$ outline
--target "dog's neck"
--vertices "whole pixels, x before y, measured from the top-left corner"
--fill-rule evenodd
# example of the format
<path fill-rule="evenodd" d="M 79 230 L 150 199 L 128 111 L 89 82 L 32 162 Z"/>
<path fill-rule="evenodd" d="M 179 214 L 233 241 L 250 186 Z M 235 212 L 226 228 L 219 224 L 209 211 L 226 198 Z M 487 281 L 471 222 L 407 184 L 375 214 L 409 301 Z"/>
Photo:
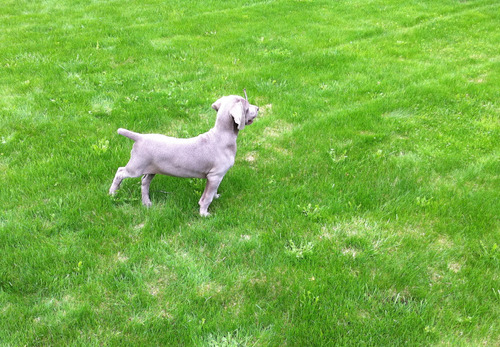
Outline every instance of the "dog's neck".
<path fill-rule="evenodd" d="M 235 139 L 236 138 L 239 132 L 238 125 L 233 121 L 232 117 L 221 117 L 217 116 L 216 122 L 214 128 L 217 132 L 224 133 L 230 132 L 230 133 L 234 134 Z"/>

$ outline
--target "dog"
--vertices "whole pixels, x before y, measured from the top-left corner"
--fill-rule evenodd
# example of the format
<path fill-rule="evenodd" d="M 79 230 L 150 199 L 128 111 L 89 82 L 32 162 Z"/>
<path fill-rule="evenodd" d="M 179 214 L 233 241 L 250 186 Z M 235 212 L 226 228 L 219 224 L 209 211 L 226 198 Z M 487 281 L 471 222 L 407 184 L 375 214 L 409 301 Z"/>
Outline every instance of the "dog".
<path fill-rule="evenodd" d="M 245 126 L 253 123 L 258 114 L 259 108 L 249 103 L 245 92 L 245 98 L 236 95 L 224 96 L 213 103 L 212 108 L 217 111 L 215 126 L 207 132 L 192 138 L 177 138 L 156 134 L 141 134 L 121 128 L 116 132 L 134 141 L 130 159 L 125 167 L 119 167 L 109 190 L 109 195 L 114 195 L 118 189 L 123 179 L 142 176 L 141 185 L 142 203 L 148 207 L 152 205 L 149 195 L 150 183 L 156 174 L 160 174 L 178 177 L 193 178 L 203 178 L 207 180 L 206 186 L 199 202 L 199 212 L 201 216 L 209 216 L 208 208 L 214 198 L 218 198 L 217 190 L 225 174 L 234 164 L 237 147 L 236 142 L 239 131 L 243 130 Z"/>

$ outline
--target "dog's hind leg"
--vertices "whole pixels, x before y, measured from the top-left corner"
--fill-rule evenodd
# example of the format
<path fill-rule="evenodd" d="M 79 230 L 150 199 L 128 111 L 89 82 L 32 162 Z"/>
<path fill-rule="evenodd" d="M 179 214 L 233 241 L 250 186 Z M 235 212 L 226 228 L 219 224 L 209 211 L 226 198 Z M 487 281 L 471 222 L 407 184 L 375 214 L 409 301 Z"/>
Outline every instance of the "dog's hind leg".
<path fill-rule="evenodd" d="M 125 167 L 119 167 L 116 173 L 111 186 L 109 190 L 109 194 L 112 195 L 114 195 L 119 188 L 123 179 L 125 178 L 123 174 L 126 170 Z"/>
<path fill-rule="evenodd" d="M 143 205 L 147 206 L 148 207 L 152 205 L 151 201 L 149 197 L 149 190 L 150 184 L 155 175 L 156 174 L 146 174 L 142 177 L 141 182 L 141 187 L 142 201 Z"/>
<path fill-rule="evenodd" d="M 127 171 L 127 167 L 119 167 L 117 171 L 112 183 L 111 188 L 110 186 L 109 193 L 110 195 L 114 195 L 119 188 L 123 179 L 127 178 L 138 177 L 142 174 L 131 173 L 128 169 Z"/>

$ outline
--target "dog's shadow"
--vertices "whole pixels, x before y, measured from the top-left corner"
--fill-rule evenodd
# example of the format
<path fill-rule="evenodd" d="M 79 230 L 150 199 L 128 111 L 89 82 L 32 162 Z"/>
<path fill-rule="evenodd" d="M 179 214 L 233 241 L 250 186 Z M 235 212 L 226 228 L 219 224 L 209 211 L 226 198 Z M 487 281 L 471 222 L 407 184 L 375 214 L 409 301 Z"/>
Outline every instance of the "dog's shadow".
<path fill-rule="evenodd" d="M 158 175 L 157 179 L 151 184 L 150 191 L 150 195 L 152 203 L 152 207 L 167 206 L 174 203 L 176 206 L 189 207 L 198 202 L 203 192 L 207 180 L 192 178 L 188 179 L 168 176 Z M 131 179 L 122 182 L 120 189 L 112 198 L 114 206 L 136 205 L 145 208 L 142 204 L 141 193 L 141 179 Z"/>

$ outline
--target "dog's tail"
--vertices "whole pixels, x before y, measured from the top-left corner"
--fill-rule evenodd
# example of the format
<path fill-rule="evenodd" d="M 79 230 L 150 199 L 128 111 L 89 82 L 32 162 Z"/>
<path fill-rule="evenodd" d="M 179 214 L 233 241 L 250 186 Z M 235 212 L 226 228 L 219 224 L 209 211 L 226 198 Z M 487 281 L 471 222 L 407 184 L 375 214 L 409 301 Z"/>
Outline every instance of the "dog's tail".
<path fill-rule="evenodd" d="M 119 132 L 117 133 L 128 138 L 133 139 L 131 140 L 136 141 L 141 138 L 141 134 L 130 131 L 126 129 L 120 128 L 116 131 Z"/>

